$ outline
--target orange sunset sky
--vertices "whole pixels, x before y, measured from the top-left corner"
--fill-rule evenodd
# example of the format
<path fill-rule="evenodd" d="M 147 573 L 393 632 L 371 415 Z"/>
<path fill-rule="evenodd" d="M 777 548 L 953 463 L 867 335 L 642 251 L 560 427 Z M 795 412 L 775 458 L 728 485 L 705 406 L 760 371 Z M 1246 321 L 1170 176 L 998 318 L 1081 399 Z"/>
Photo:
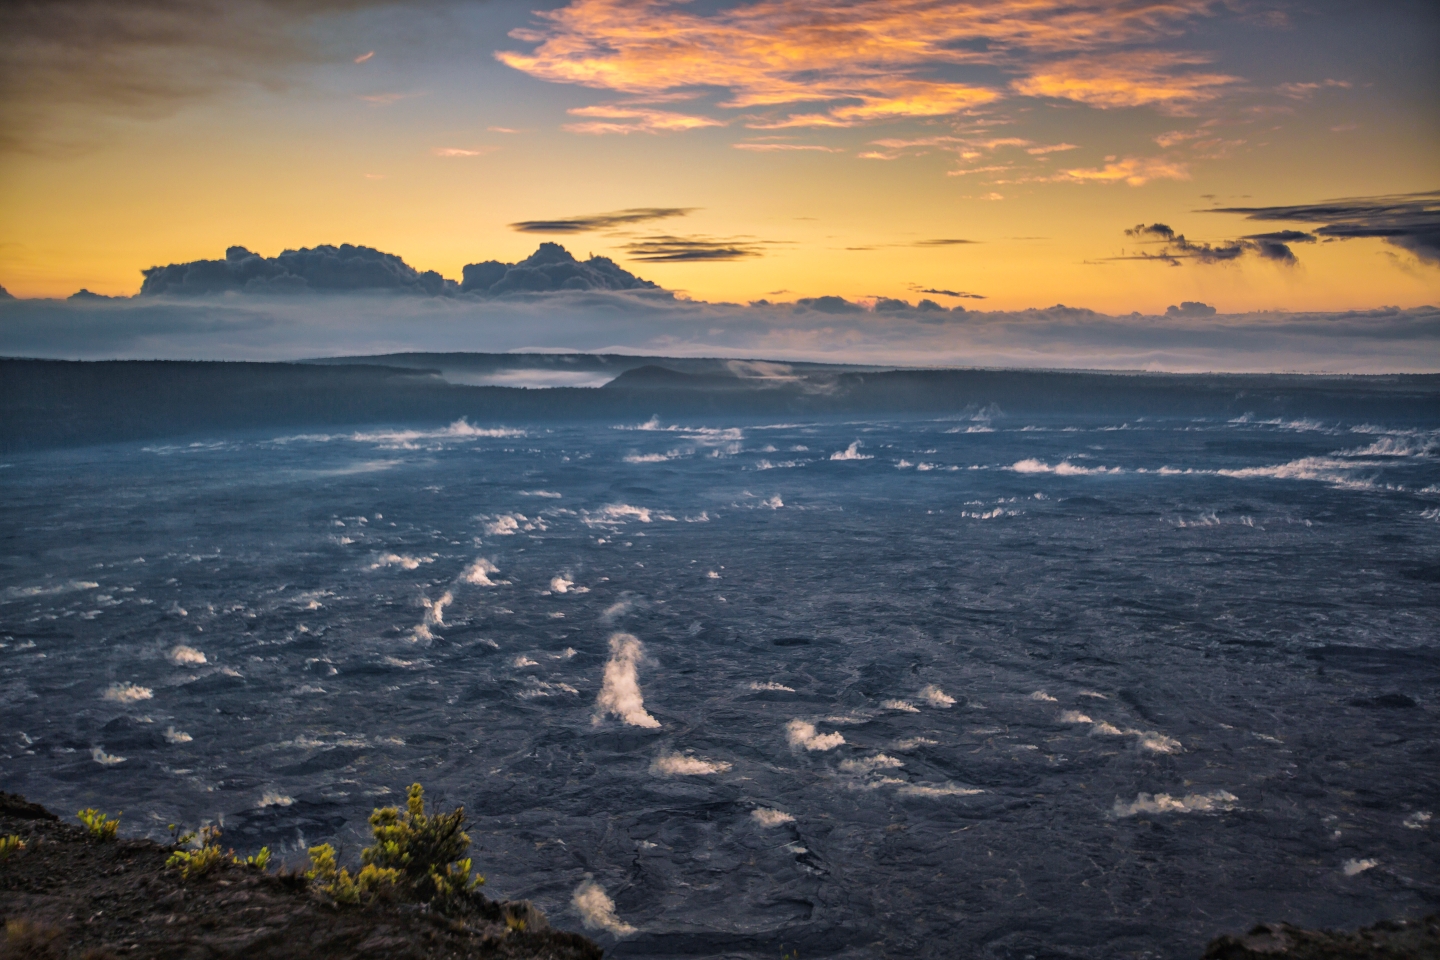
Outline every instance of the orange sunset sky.
<path fill-rule="evenodd" d="M 1158 0 L 1154 2 L 861 0 L 846 3 L 571 0 L 567 3 L 507 2 L 75 2 L 8 4 L 0 28 L 5 60 L 0 126 L 0 284 L 17 298 L 64 297 L 82 287 L 111 296 L 137 293 L 143 267 L 220 256 L 234 243 L 265 255 L 322 243 L 368 244 L 455 279 L 466 262 L 523 259 L 542 239 L 613 258 L 624 268 L 697 300 L 896 297 L 1014 309 L 1064 302 L 1118 315 L 1193 299 L 1227 312 L 1412 307 L 1439 301 L 1440 16 L 1431 4 Z"/>

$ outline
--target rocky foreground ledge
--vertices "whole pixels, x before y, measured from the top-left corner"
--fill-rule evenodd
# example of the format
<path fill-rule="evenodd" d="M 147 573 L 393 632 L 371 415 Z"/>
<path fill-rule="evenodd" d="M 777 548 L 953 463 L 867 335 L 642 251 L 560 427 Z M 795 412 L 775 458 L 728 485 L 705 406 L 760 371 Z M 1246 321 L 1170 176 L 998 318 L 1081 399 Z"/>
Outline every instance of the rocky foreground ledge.
<path fill-rule="evenodd" d="M 464 957 L 503 960 L 600 960 L 601 948 L 580 935 L 551 929 L 532 906 L 480 899 L 480 910 L 461 921 L 398 899 L 376 899 L 358 906 L 338 903 L 299 874 L 268 873 L 226 860 L 200 877 L 184 880 L 180 871 L 165 865 L 175 849 L 149 840 L 97 839 L 82 826 L 63 823 L 51 812 L 16 795 L 0 792 L 0 840 L 19 837 L 0 853 L 0 960 L 85 960 L 261 958 L 324 960 L 374 957 L 397 960 L 459 960 Z"/>
<path fill-rule="evenodd" d="M 82 826 L 63 823 L 50 811 L 19 796 L 0 791 L 0 960 L 217 960 L 221 958 L 439 960 L 601 960 L 602 949 L 581 935 L 553 930 L 528 902 L 493 901 L 475 895 L 478 908 L 460 920 L 400 899 L 375 898 L 361 904 L 340 904 L 300 873 L 268 873 L 228 859 L 191 880 L 166 863 L 177 849 L 148 840 L 99 839 Z M 1440 960 L 1440 915 L 1417 920 L 1386 921 L 1354 932 L 1313 931 L 1282 924 L 1259 925 L 1242 937 L 1222 936 L 1211 942 L 1201 960 Z"/>
<path fill-rule="evenodd" d="M 1281 923 L 1258 925 L 1243 937 L 1222 936 L 1211 942 L 1201 960 L 1440 960 L 1440 915 L 1431 915 L 1419 920 L 1388 920 L 1353 932 L 1339 931 L 1312 931 Z"/>

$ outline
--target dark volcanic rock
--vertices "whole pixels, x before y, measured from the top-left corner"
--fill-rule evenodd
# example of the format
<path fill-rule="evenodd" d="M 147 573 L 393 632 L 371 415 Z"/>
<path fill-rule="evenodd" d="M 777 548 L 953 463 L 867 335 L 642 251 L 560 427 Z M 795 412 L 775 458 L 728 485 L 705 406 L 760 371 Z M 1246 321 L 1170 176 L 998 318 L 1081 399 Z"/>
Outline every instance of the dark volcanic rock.
<path fill-rule="evenodd" d="M 1398 920 L 1384 921 L 1354 932 L 1305 930 L 1286 923 L 1258 925 L 1242 937 L 1222 936 L 1211 942 L 1201 960 L 1403 960 L 1433 960 L 1440 957 L 1440 916 L 1432 915 L 1419 920 Z"/>
<path fill-rule="evenodd" d="M 26 847 L 0 862 L 0 959 L 107 958 L 262 957 L 280 960 L 350 960 L 361 956 L 390 960 L 457 960 L 482 957 L 497 960 L 600 960 L 602 950 L 581 935 L 551 930 L 528 902 L 504 903 L 482 899 L 480 912 L 458 921 L 398 900 L 377 900 L 361 907 L 339 905 L 295 874 L 270 874 L 228 862 L 201 878 L 188 881 L 164 865 L 172 849 L 147 840 L 96 841 L 81 827 L 62 823 L 42 807 L 16 795 L 0 792 L 0 836 L 20 836 Z M 506 915 L 526 920 L 528 931 L 510 930 Z"/>

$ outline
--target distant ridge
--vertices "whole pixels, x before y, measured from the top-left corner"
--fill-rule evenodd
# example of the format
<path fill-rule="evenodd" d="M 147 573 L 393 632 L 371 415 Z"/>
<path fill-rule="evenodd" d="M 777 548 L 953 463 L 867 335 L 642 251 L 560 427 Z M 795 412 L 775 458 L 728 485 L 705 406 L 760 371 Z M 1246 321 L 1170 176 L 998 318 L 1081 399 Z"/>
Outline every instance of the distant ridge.
<path fill-rule="evenodd" d="M 237 245 L 227 249 L 224 259 L 171 264 L 145 269 L 140 296 L 200 296 L 227 293 L 290 295 L 310 292 L 331 293 L 380 292 L 429 296 L 498 296 L 510 294 L 598 290 L 645 290 L 663 292 L 658 285 L 629 273 L 608 258 L 591 256 L 587 261 L 576 260 L 562 245 L 544 241 L 530 257 L 513 264 L 493 260 L 465 265 L 459 284 L 433 271 L 417 271 L 398 256 L 363 246 L 346 244 L 287 250 L 270 259 Z"/>

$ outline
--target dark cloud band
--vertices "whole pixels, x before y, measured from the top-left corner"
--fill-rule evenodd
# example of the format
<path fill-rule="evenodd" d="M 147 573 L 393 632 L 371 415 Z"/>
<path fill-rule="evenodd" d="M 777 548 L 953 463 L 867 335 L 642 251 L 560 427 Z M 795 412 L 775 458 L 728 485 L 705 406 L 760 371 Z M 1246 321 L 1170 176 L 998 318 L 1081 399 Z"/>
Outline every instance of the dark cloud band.
<path fill-rule="evenodd" d="M 625 248 L 631 259 L 652 262 L 717 262 L 756 258 L 764 255 L 761 245 L 755 241 L 696 237 L 682 237 L 665 235 L 648 237 L 626 244 Z"/>
<path fill-rule="evenodd" d="M 1344 199 L 1312 204 L 1217 208 L 1199 212 L 1240 214 L 1253 221 L 1320 224 L 1311 234 L 1292 231 L 1254 235 L 1249 238 L 1262 242 L 1284 235 L 1292 235 L 1285 242 L 1295 242 L 1303 237 L 1311 241 L 1317 237 L 1338 240 L 1362 238 L 1378 238 L 1406 250 L 1433 264 L 1440 265 L 1440 190 L 1398 195 Z"/>
<path fill-rule="evenodd" d="M 697 208 L 657 208 L 632 208 L 614 212 L 554 219 L 522 221 L 510 224 L 510 228 L 519 232 L 549 234 L 568 234 L 597 231 L 647 222 L 685 216 Z"/>

